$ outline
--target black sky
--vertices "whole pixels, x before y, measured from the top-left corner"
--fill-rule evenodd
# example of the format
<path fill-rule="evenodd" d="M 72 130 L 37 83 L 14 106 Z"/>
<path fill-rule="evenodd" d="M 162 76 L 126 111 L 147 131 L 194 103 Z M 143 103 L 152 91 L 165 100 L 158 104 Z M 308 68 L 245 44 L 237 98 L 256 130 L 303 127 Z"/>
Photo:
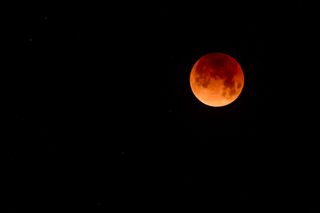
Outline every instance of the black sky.
<path fill-rule="evenodd" d="M 9 188 L 7 195 L 9 212 L 25 212 L 29 209 L 45 212 L 77 211 L 90 212 L 106 212 L 116 208 L 118 212 L 134 211 L 138 209 L 154 212 L 158 210 L 183 211 L 193 209 L 199 211 L 203 209 L 220 212 L 257 212 L 300 207 L 306 212 L 320 196 L 317 170 L 319 163 L 316 128 L 318 119 L 316 113 L 317 88 L 314 74 L 317 70 L 316 54 L 311 54 L 318 48 L 313 13 L 309 12 L 307 16 L 299 15 L 308 11 L 301 3 L 284 7 L 262 4 L 249 6 L 213 2 L 209 4 L 174 5 L 170 4 L 76 5 L 50 5 L 41 7 L 38 14 L 19 13 L 15 20 L 19 23 L 11 38 L 17 42 L 8 51 L 4 59 L 8 64 L 3 84 L 10 110 L 8 123 L 4 122 L 7 139 L 3 141 L 7 181 Z M 188 80 L 193 63 L 201 56 L 211 52 L 224 52 L 236 58 L 244 70 L 245 82 L 243 92 L 237 100 L 226 107 L 214 108 L 203 105 L 192 95 Z"/>

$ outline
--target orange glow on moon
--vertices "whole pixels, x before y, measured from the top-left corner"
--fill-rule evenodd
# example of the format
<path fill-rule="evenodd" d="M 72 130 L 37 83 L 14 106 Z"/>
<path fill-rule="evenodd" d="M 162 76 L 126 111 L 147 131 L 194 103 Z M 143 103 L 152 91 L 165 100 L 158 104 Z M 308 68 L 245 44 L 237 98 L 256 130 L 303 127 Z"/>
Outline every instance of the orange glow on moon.
<path fill-rule="evenodd" d="M 236 100 L 239 96 L 243 88 L 244 84 L 244 76 L 243 71 L 239 63 L 232 57 L 226 54 L 222 53 L 211 53 L 201 57 L 194 65 L 191 71 L 190 76 L 190 83 L 191 89 L 196 98 L 206 105 L 215 107 L 219 107 L 227 105 L 231 103 Z"/>

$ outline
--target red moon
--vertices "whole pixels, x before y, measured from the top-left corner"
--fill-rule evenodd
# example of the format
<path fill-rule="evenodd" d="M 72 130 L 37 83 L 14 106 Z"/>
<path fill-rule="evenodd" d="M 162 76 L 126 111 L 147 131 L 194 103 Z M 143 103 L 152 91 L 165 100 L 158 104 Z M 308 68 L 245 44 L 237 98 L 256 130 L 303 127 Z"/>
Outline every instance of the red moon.
<path fill-rule="evenodd" d="M 224 106 L 229 104 L 236 100 L 239 96 L 243 88 L 244 84 L 244 76 L 243 71 L 239 63 L 232 57 L 226 54 L 222 53 L 211 53 L 201 57 L 194 65 L 191 71 L 190 76 L 190 82 L 191 90 L 198 100 L 205 104 L 209 106 L 218 107 Z"/>

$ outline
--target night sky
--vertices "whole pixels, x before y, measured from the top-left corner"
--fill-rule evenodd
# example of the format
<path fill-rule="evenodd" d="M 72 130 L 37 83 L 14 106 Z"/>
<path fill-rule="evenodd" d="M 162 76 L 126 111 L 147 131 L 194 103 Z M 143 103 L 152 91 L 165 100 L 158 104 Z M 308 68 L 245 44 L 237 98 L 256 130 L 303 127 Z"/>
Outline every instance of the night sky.
<path fill-rule="evenodd" d="M 38 13 L 19 12 L 14 21 L 18 27 L 9 24 L 12 43 L 8 43 L 4 63 L 8 65 L 1 81 L 9 111 L 2 117 L 10 120 L 3 122 L 4 139 L 2 143 L 5 166 L 7 212 L 131 212 L 136 210 L 146 212 L 166 211 L 221 212 L 285 212 L 289 209 L 300 209 L 304 212 L 318 212 L 314 205 L 319 199 L 319 161 L 317 101 L 317 82 L 313 73 L 318 72 L 317 55 L 311 53 L 318 49 L 314 14 L 299 4 L 284 7 L 259 4 L 249 6 L 234 5 L 224 3 L 176 5 L 164 4 L 82 5 L 41 5 Z M 194 63 L 203 55 L 212 52 L 221 52 L 231 55 L 241 64 L 245 77 L 244 89 L 238 99 L 228 106 L 215 108 L 204 105 L 193 96 L 189 84 L 189 74 Z M 303 11 L 309 15 L 302 16 Z"/>

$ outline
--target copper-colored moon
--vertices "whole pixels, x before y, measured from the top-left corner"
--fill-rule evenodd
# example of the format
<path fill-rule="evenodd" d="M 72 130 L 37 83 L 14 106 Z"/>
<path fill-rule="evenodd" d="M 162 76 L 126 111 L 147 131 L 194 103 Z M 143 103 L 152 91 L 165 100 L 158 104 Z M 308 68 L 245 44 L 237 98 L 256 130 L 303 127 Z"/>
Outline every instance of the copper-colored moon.
<path fill-rule="evenodd" d="M 190 75 L 190 83 L 191 89 L 196 98 L 203 103 L 209 106 L 218 107 L 224 106 L 229 104 L 236 100 L 239 96 L 243 88 L 244 84 L 244 76 L 243 71 L 240 65 L 234 58 L 229 55 L 222 53 L 211 53 L 201 57 L 193 66 Z"/>

